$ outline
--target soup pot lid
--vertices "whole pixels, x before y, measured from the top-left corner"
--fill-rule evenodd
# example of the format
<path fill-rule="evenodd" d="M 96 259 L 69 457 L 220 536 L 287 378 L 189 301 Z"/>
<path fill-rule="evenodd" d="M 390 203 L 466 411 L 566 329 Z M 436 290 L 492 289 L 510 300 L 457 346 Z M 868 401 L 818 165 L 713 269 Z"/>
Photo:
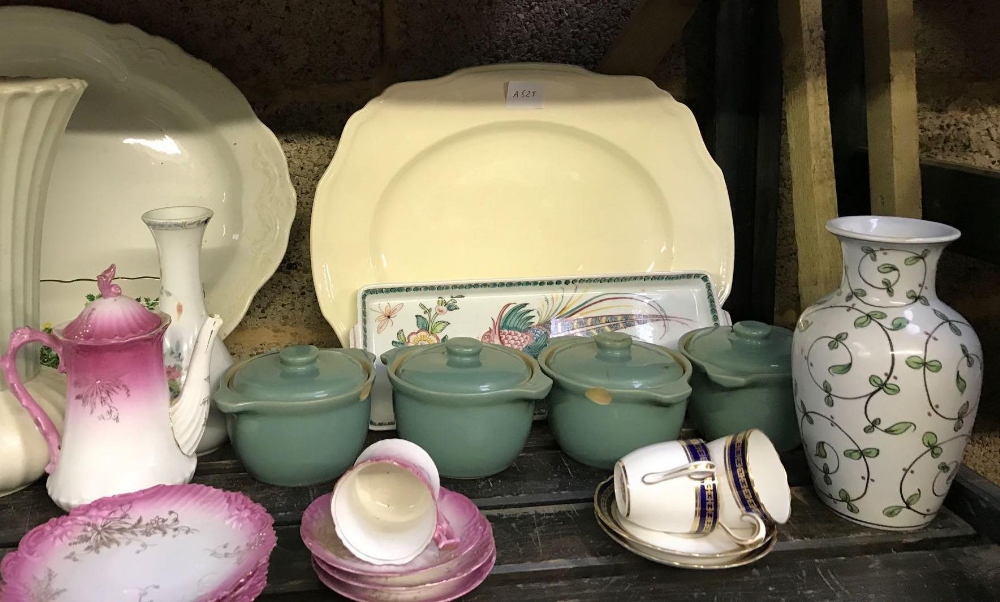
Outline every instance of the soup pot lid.
<path fill-rule="evenodd" d="M 299 401 L 321 399 L 342 395 L 362 386 L 368 378 L 371 368 L 366 367 L 359 358 L 353 357 L 347 350 L 333 349 L 320 349 L 311 345 L 293 345 L 277 351 L 263 354 L 245 363 L 231 377 L 229 387 L 242 398 L 249 400 L 274 401 Z"/>
<path fill-rule="evenodd" d="M 695 365 L 712 372 L 739 375 L 763 375 L 791 377 L 791 358 L 792 332 L 783 328 L 756 321 L 741 321 L 731 327 L 723 326 L 700 329 L 686 334 L 680 341 L 680 349 Z"/>
<path fill-rule="evenodd" d="M 663 347 L 634 340 L 630 335 L 618 331 L 601 333 L 593 337 L 561 337 L 550 341 L 550 349 L 543 353 L 544 365 L 555 379 L 569 379 L 591 386 L 617 390 L 658 389 L 684 379 L 686 369 Z"/>
<path fill-rule="evenodd" d="M 519 353 L 508 348 L 467 337 L 455 337 L 441 343 L 409 348 L 397 365 L 389 367 L 396 377 L 407 383 L 427 390 L 451 393 L 482 393 L 508 390 L 525 384 L 532 376 L 532 370 Z"/>

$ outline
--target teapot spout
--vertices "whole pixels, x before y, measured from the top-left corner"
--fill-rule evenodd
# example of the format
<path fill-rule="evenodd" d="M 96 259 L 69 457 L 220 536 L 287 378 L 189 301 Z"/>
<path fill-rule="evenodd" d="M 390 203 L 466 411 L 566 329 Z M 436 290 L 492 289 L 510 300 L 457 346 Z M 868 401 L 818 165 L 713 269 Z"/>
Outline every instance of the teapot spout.
<path fill-rule="evenodd" d="M 210 381 L 210 365 L 211 352 L 223 322 L 219 315 L 212 315 L 206 319 L 199 332 L 189 366 L 189 370 L 180 396 L 171 408 L 170 415 L 174 436 L 180 450 L 187 456 L 193 456 L 206 428 L 209 410 L 211 390 Z"/>

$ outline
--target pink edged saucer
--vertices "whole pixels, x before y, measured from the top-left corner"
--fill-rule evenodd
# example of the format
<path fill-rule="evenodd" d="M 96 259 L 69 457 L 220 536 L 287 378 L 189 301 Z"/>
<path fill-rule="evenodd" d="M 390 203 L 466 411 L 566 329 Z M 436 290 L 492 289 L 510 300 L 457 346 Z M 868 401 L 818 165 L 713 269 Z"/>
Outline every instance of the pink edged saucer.
<path fill-rule="evenodd" d="M 304 512 L 300 530 L 301 538 L 314 557 L 333 569 L 358 576 L 363 576 L 367 584 L 381 583 L 397 585 L 434 583 L 454 574 L 455 565 L 466 562 L 468 554 L 475 552 L 484 538 L 488 538 L 492 543 L 492 530 L 488 521 L 471 500 L 460 494 L 441 488 L 439 498 L 439 507 L 453 529 L 460 543 L 443 551 L 432 543 L 414 560 L 404 565 L 375 565 L 362 561 L 350 553 L 337 536 L 330 510 L 330 493 L 317 498 Z"/>
<path fill-rule="evenodd" d="M 36 528 L 23 537 L 16 552 L 7 555 L 0 564 L 0 575 L 4 583 L 1 602 L 133 602 L 137 600 L 163 602 L 208 602 L 249 601 L 258 595 L 266 584 L 268 559 L 277 541 L 271 516 L 260 506 L 242 494 L 195 484 L 157 486 L 138 492 L 103 498 L 79 507 Z"/>
<path fill-rule="evenodd" d="M 446 602 L 460 598 L 478 587 L 488 576 L 496 562 L 495 547 L 480 565 L 467 574 L 436 582 L 430 582 L 423 585 L 410 587 L 391 587 L 379 586 L 361 587 L 343 582 L 325 572 L 314 560 L 313 567 L 319 580 L 328 588 L 339 595 L 357 602 Z"/>
<path fill-rule="evenodd" d="M 491 528 L 488 533 L 482 537 L 479 543 L 458 559 L 435 568 L 410 574 L 377 576 L 361 575 L 337 568 L 314 556 L 314 567 L 345 584 L 365 588 L 410 588 L 464 577 L 484 563 L 490 555 L 495 555 L 496 549 Z"/>

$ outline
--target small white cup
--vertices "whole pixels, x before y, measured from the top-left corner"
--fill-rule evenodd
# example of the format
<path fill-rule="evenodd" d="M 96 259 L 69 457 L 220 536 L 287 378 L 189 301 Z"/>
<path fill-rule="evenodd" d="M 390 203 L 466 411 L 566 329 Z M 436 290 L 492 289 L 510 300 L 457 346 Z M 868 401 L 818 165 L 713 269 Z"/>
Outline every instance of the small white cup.
<path fill-rule="evenodd" d="M 626 521 L 650 530 L 679 535 L 703 536 L 720 527 L 736 543 L 743 546 L 757 546 L 766 537 L 766 526 L 761 516 L 751 514 L 726 516 L 721 513 L 719 488 L 728 489 L 719 479 L 721 471 L 717 466 L 707 444 L 699 439 L 657 443 L 631 452 L 616 463 L 614 470 L 616 502 L 620 514 Z M 744 527 L 750 531 L 743 533 Z"/>
<path fill-rule="evenodd" d="M 700 440 L 683 440 L 658 443 L 633 451 L 618 461 L 614 467 L 614 480 L 616 503 L 622 517 L 642 527 L 658 531 L 682 534 L 705 534 L 712 531 L 717 521 L 716 468 L 710 458 L 707 446 Z"/>
<path fill-rule="evenodd" d="M 440 490 L 440 478 L 433 461 L 424 449 L 410 442 L 398 438 L 376 442 L 361 453 L 354 466 L 338 480 L 331 497 L 331 511 L 337 534 L 347 549 L 361 560 L 374 564 L 385 565 L 405 564 L 416 558 L 433 540 L 441 549 L 457 543 L 453 530 L 439 510 L 437 503 Z"/>
<path fill-rule="evenodd" d="M 720 519 L 733 527 L 748 514 L 757 515 L 773 523 L 784 524 L 790 516 L 791 496 L 787 475 L 778 453 L 767 436 L 759 430 L 753 429 L 711 441 L 708 445 L 711 456 L 716 461 L 720 492 Z"/>

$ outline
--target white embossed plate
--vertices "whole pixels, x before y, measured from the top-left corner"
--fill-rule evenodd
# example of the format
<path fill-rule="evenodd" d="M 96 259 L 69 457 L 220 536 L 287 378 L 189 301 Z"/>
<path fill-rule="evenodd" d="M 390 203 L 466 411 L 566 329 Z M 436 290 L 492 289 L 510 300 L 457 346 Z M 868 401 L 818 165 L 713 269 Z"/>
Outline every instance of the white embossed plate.
<path fill-rule="evenodd" d="M 111 25 L 84 15 L 48 8 L 0 7 L 0 75 L 76 77 L 89 84 L 70 121 L 53 168 L 42 234 L 40 320 L 55 323 L 76 317 L 89 295 L 97 293 L 93 277 L 114 261 L 126 295 L 156 298 L 159 288 L 159 268 L 155 243 L 139 216 L 148 209 L 172 205 L 202 205 L 216 212 L 207 230 L 201 262 L 208 309 L 224 318 L 223 337 L 239 323 L 257 290 L 273 274 L 284 254 L 295 209 L 295 197 L 283 152 L 274 135 L 258 120 L 241 92 L 219 72 L 167 40 L 151 36 L 130 25 Z"/>
<path fill-rule="evenodd" d="M 240 493 L 229 492 L 202 485 L 190 484 L 155 487 L 134 493 L 104 498 L 72 510 L 68 515 L 55 518 L 29 532 L 22 539 L 16 552 L 5 556 L 0 564 L 3 602 L 196 602 L 244 599 L 260 591 L 266 578 L 268 558 L 277 541 L 272 518 L 264 509 Z"/>
<path fill-rule="evenodd" d="M 701 271 L 710 274 L 722 304 L 730 289 L 734 248 L 732 216 L 723 174 L 708 153 L 691 111 L 644 77 L 598 75 L 574 66 L 523 64 L 470 68 L 439 79 L 393 85 L 348 120 L 334 159 L 317 187 L 311 223 L 312 270 L 320 308 L 344 345 L 357 318 L 354 299 L 361 286 L 384 283 L 523 278 L 644 272 Z M 508 81 L 532 81 L 542 86 L 542 109 L 506 109 Z"/>
<path fill-rule="evenodd" d="M 523 279 L 439 283 L 371 285 L 362 288 L 357 298 L 360 321 L 353 333 L 350 345 L 363 348 L 379 356 L 392 347 L 434 343 L 456 336 L 464 336 L 519 349 L 536 358 L 552 336 L 591 336 L 604 331 L 624 331 L 639 340 L 676 349 L 679 338 L 690 330 L 730 323 L 728 316 L 721 308 L 708 275 L 702 272 L 661 274 L 625 274 L 579 278 Z M 371 428 L 377 430 L 394 428 L 394 420 L 390 386 L 383 363 L 376 362 L 377 377 L 372 393 Z M 544 416 L 544 409 L 538 408 L 535 415 Z"/>

